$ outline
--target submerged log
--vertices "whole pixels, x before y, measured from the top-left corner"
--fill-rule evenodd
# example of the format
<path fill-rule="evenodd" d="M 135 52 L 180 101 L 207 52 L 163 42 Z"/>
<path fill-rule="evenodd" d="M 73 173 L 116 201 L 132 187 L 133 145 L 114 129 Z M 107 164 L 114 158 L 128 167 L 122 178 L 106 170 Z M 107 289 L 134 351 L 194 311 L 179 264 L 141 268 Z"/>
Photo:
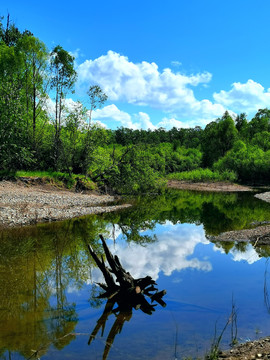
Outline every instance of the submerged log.
<path fill-rule="evenodd" d="M 159 291 L 155 286 L 156 282 L 149 276 L 137 279 L 133 278 L 132 275 L 123 268 L 117 255 L 112 255 L 102 235 L 100 237 L 109 267 L 105 263 L 103 258 L 99 258 L 90 245 L 88 245 L 89 250 L 92 257 L 103 274 L 105 283 L 97 283 L 105 292 L 98 297 L 103 298 L 107 298 L 108 299 L 103 313 L 97 323 L 90 336 L 88 344 L 90 345 L 95 338 L 100 328 L 102 329 L 102 336 L 109 316 L 113 314 L 117 317 L 108 335 L 103 355 L 103 360 L 107 358 L 110 349 L 117 334 L 121 332 L 124 322 L 130 320 L 132 316 L 132 309 L 138 310 L 139 309 L 145 313 L 151 315 L 155 310 L 156 305 L 152 302 L 156 302 L 165 308 L 166 304 L 162 298 L 166 294 L 166 290 Z M 147 301 L 146 296 L 150 298 L 151 304 Z"/>
<path fill-rule="evenodd" d="M 109 267 L 104 262 L 103 258 L 99 258 L 90 245 L 88 245 L 90 253 L 100 270 L 102 271 L 104 278 L 106 284 L 98 283 L 98 284 L 105 292 L 99 297 L 110 299 L 116 302 L 120 309 L 126 309 L 139 308 L 146 313 L 150 314 L 155 311 L 153 303 L 155 301 L 164 307 L 166 305 L 162 298 L 167 292 L 164 290 L 160 291 L 153 285 L 157 285 L 155 281 L 149 276 L 137 279 L 133 278 L 132 275 L 123 268 L 117 255 L 112 255 L 103 236 L 101 234 L 100 237 L 105 254 Z M 147 296 L 151 299 L 151 304 L 146 300 L 145 296 Z M 113 275 L 115 275 L 115 280 L 113 276 Z"/>

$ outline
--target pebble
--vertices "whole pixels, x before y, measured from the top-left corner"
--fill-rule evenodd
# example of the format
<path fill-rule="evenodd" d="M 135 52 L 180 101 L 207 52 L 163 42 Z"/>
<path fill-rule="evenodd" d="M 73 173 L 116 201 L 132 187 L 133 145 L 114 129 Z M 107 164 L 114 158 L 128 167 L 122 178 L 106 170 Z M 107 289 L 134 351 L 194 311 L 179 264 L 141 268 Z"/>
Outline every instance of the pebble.
<path fill-rule="evenodd" d="M 8 184 L 1 184 L 0 191 L 0 226 L 5 227 L 10 227 L 35 224 L 39 222 L 44 222 L 62 220 L 92 214 L 97 214 L 114 211 L 130 206 L 129 204 L 121 205 L 115 205 L 111 203 L 115 201 L 114 196 L 106 195 L 97 195 L 81 194 L 64 191 L 47 191 L 40 189 L 11 186 Z"/>

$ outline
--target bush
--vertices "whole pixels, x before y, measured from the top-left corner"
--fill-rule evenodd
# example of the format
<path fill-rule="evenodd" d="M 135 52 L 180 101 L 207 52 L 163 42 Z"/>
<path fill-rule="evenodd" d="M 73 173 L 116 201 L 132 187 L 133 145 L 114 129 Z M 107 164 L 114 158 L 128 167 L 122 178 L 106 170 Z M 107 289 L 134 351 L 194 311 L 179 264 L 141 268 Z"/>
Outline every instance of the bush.
<path fill-rule="evenodd" d="M 206 182 L 210 181 L 212 182 L 223 181 L 228 181 L 233 182 L 237 180 L 237 176 L 236 176 L 235 172 L 228 170 L 220 171 L 222 172 L 216 171 L 212 171 L 209 169 L 204 169 L 200 168 L 195 170 L 182 172 L 178 173 L 174 173 L 167 176 L 167 179 L 170 180 L 188 181 L 195 182 Z"/>

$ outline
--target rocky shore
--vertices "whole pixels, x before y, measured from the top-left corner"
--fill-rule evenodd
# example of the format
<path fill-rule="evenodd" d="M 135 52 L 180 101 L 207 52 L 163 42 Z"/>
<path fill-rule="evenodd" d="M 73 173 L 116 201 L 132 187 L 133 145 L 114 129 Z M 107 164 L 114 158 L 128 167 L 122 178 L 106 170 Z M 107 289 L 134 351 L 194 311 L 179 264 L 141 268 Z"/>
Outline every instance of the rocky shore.
<path fill-rule="evenodd" d="M 232 349 L 227 351 L 221 352 L 217 358 L 217 360 L 255 360 L 259 359 L 263 360 L 270 359 L 270 337 L 266 337 L 261 339 L 253 341 L 248 342 L 237 346 Z"/>
<path fill-rule="evenodd" d="M 41 222 L 46 222 L 62 220 L 92 214 L 96 214 L 113 211 L 130 206 L 126 204 L 122 205 L 114 205 L 115 197 L 107 195 L 85 194 L 80 194 L 68 191 L 60 190 L 53 188 L 47 188 L 43 186 L 28 186 L 24 184 L 20 184 L 6 181 L 0 182 L 0 228 L 35 224 Z"/>

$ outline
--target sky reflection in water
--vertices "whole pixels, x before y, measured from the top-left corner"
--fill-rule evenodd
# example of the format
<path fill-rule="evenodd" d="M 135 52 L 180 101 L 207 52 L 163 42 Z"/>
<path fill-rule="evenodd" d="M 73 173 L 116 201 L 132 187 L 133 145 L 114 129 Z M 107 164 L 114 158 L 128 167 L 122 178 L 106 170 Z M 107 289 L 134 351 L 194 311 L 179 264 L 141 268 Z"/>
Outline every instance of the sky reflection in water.
<path fill-rule="evenodd" d="M 209 242 L 208 234 L 247 226 L 253 221 L 270 220 L 269 207 L 251 197 L 240 195 L 241 203 L 237 195 L 225 196 L 199 194 L 195 196 L 185 192 L 181 196 L 173 194 L 171 201 L 167 198 L 151 203 L 152 208 L 139 207 L 120 213 L 81 219 L 61 225 L 53 224 L 35 228 L 36 233 L 18 233 L 6 241 L 2 239 L 0 255 L 7 256 L 7 260 L 1 262 L 0 275 L 2 294 L 0 298 L 0 331 L 3 358 L 19 359 L 28 358 L 40 347 L 39 355 L 44 359 L 101 359 L 109 332 L 116 318 L 113 314 L 109 316 L 103 337 L 99 331 L 91 346 L 87 345 L 89 337 L 104 309 L 104 303 L 98 308 L 91 291 L 93 282 L 104 281 L 99 270 L 90 266 L 86 244 L 91 240 L 98 238 L 98 233 L 103 232 L 111 252 L 118 255 L 123 266 L 136 278 L 148 275 L 156 280 L 159 290 L 166 289 L 168 294 L 163 298 L 167 305 L 165 309 L 158 305 L 152 317 L 134 309 L 132 316 L 124 322 L 121 334 L 116 335 L 107 359 L 180 359 L 185 356 L 203 356 L 210 346 L 216 325 L 218 332 L 222 330 L 231 312 L 232 297 L 237 309 L 238 337 L 240 341 L 269 335 L 270 316 L 266 304 L 269 278 L 267 258 L 260 255 L 268 256 L 268 248 L 255 248 L 251 245 L 223 244 Z M 55 343 L 51 340 L 70 332 L 76 336 Z M 48 297 L 38 301 L 34 308 L 34 295 L 43 293 Z M 223 345 L 227 348 L 230 341 L 230 330 L 225 333 Z M 9 303 L 14 303 L 14 311 L 9 314 L 6 309 Z M 10 281 L 20 285 L 11 289 Z M 26 344 L 23 336 L 28 336 L 30 345 Z M 42 283 L 46 277 L 47 289 Z M 24 285 L 23 277 L 29 278 Z M 58 287 L 60 277 L 62 290 Z M 144 239 L 148 239 L 144 244 L 139 243 Z M 20 318 L 14 317 L 17 310 Z M 98 241 L 93 243 L 98 249 Z M 39 327 L 41 332 L 35 333 Z M 132 241 L 134 237 L 139 241 Z"/>

